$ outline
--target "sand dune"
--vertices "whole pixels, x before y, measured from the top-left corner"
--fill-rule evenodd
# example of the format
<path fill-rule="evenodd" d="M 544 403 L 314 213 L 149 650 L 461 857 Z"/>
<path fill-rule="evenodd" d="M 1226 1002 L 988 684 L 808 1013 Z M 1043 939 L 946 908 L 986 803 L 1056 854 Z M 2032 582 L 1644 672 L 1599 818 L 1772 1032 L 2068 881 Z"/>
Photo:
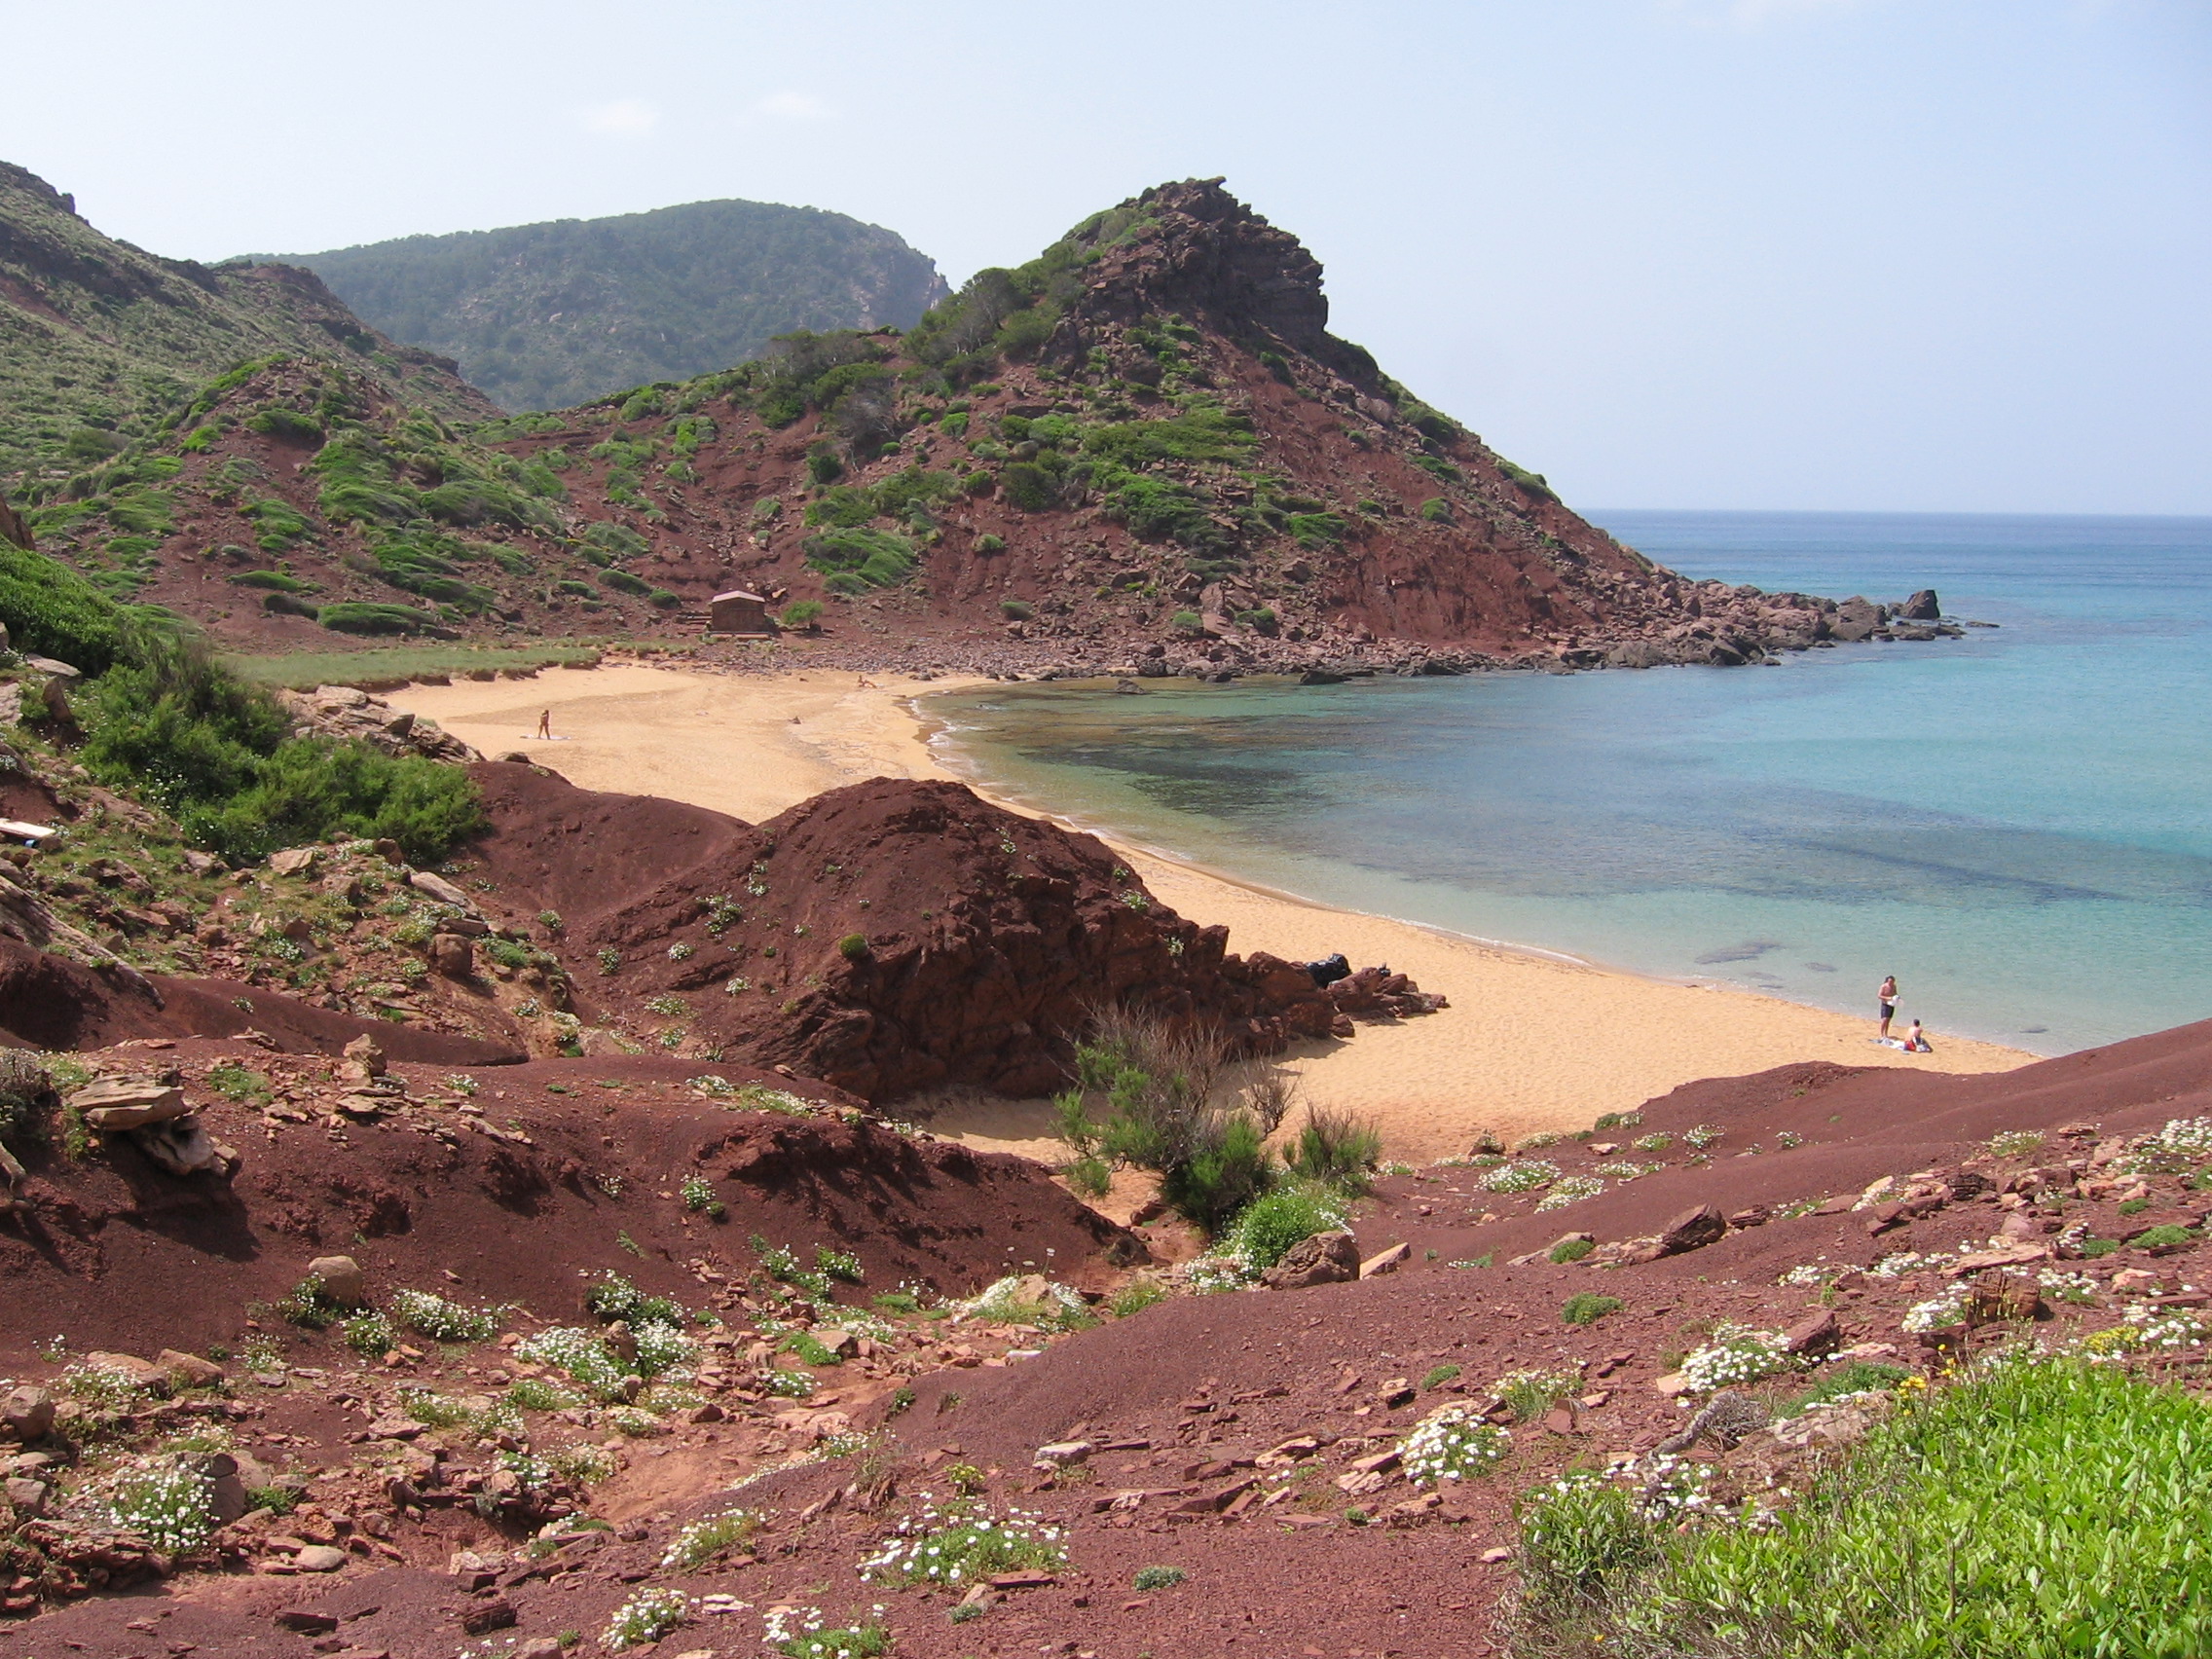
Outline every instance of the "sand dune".
<path fill-rule="evenodd" d="M 1291 1055 L 1309 1097 L 1376 1115 L 1392 1156 L 1420 1161 L 1462 1151 L 1481 1127 L 1507 1135 L 1578 1126 L 1701 1077 L 1743 1074 L 1801 1059 L 1974 1073 L 2012 1069 L 2038 1056 L 1999 1046 L 1936 1036 L 1937 1053 L 1915 1057 L 1872 1045 L 1872 1022 L 1734 989 L 1672 983 L 1488 945 L 1399 921 L 1337 910 L 1124 847 L 1154 895 L 1191 918 L 1229 926 L 1233 949 L 1308 959 L 1341 949 L 1357 965 L 1385 961 L 1452 999 L 1449 1011 Z M 587 672 L 550 671 L 538 679 L 410 687 L 389 700 L 432 719 L 490 755 L 521 749 L 584 788 L 666 795 L 758 822 L 823 790 L 875 776 L 949 777 L 931 752 L 917 698 L 959 682 L 888 681 L 862 690 L 851 674 L 822 672 L 752 677 L 617 664 Z M 949 1099 L 936 1104 L 936 1124 L 984 1145 L 1049 1154 L 1041 1105 Z M 539 711 L 550 709 L 555 742 L 533 739 Z"/>

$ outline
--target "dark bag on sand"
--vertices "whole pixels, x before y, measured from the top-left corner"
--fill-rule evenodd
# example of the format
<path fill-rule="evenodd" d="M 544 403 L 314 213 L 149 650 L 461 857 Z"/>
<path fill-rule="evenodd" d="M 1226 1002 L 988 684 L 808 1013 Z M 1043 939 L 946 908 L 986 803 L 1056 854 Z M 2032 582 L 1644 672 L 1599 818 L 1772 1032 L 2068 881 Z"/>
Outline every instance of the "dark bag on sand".
<path fill-rule="evenodd" d="M 1336 953 L 1324 959 L 1305 964 L 1316 986 L 1324 988 L 1331 984 L 1349 977 L 1351 972 L 1346 957 L 1342 953 Z"/>

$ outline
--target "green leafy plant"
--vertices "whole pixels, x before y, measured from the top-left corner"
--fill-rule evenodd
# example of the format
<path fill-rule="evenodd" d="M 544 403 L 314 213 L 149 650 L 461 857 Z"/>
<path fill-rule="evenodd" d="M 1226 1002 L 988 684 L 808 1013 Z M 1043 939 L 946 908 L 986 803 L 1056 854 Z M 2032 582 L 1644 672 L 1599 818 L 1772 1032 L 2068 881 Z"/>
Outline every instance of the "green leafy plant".
<path fill-rule="evenodd" d="M 1595 1248 L 1594 1240 L 1586 1237 L 1564 1239 L 1553 1247 L 1548 1255 L 1548 1260 L 1556 1265 L 1565 1265 L 1579 1261 L 1593 1252 Z"/>
<path fill-rule="evenodd" d="M 1185 1569 L 1171 1566 L 1152 1566 L 1138 1569 L 1133 1580 L 1133 1586 L 1139 1593 L 1148 1593 L 1171 1587 L 1184 1581 L 1187 1576 Z"/>
<path fill-rule="evenodd" d="M 1595 1293 L 1579 1293 L 1567 1299 L 1562 1309 L 1562 1320 L 1570 1325 L 1589 1325 L 1620 1309 L 1624 1305 L 1622 1299 Z"/>
<path fill-rule="evenodd" d="M 2212 1493 L 2188 1471 L 2212 1419 L 2203 1401 L 2118 1367 L 2062 1358 L 2028 1358 L 1991 1367 L 1905 1405 L 1872 1429 L 1851 1458 L 1765 1527 L 1697 1524 L 1677 1532 L 1674 1515 L 1642 1516 L 1630 1493 L 1591 1479 L 1524 1512 L 1522 1641 L 1551 1642 L 1570 1634 L 1593 1651 L 1815 1654 L 1852 1659 L 1964 1653 L 2054 1658 L 2091 1648 L 2120 1653 L 2193 1654 L 2212 1641 Z"/>

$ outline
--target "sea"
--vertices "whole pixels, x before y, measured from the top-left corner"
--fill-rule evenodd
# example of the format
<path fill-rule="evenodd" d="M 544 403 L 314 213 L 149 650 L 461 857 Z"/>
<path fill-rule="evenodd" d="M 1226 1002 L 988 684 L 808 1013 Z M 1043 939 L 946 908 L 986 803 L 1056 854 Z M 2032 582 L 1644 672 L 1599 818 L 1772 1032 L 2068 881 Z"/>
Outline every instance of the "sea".
<path fill-rule="evenodd" d="M 1010 683 L 931 698 L 944 759 L 1008 796 L 1234 877 L 1341 906 L 1677 980 L 1714 980 L 1871 1018 L 1877 982 L 1895 973 L 1904 1014 L 1930 1028 L 2054 1054 L 2212 1016 L 2212 519 L 1621 511 L 1589 515 L 1622 540 L 1688 576 L 1888 602 L 1933 586 L 1949 617 L 1997 624 L 1933 643 L 1877 643 L 1792 654 L 1778 666 L 1365 681 L 1328 687 L 1148 682 L 1142 697 L 1095 685 Z"/>

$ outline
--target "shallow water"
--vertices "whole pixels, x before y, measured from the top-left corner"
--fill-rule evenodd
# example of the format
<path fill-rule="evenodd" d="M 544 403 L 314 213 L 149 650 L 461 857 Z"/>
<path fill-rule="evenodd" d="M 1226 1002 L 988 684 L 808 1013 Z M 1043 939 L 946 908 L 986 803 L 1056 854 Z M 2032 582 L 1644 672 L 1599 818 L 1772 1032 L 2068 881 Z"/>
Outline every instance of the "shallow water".
<path fill-rule="evenodd" d="M 1319 900 L 1671 977 L 1718 978 L 1821 1006 L 1866 1014 L 1883 973 L 1899 975 L 1905 1012 L 1931 1026 L 2053 1053 L 2212 1014 L 2212 521 L 1619 512 L 1593 515 L 1622 539 L 1688 575 L 1886 600 L 1934 585 L 1949 613 L 2002 624 L 1948 643 L 1872 645 L 1808 652 L 1775 668 L 1364 682 L 1334 687 L 1180 687 L 1137 697 L 1050 684 L 998 687 L 934 699 L 948 757 L 1015 795 L 1166 851 Z"/>

